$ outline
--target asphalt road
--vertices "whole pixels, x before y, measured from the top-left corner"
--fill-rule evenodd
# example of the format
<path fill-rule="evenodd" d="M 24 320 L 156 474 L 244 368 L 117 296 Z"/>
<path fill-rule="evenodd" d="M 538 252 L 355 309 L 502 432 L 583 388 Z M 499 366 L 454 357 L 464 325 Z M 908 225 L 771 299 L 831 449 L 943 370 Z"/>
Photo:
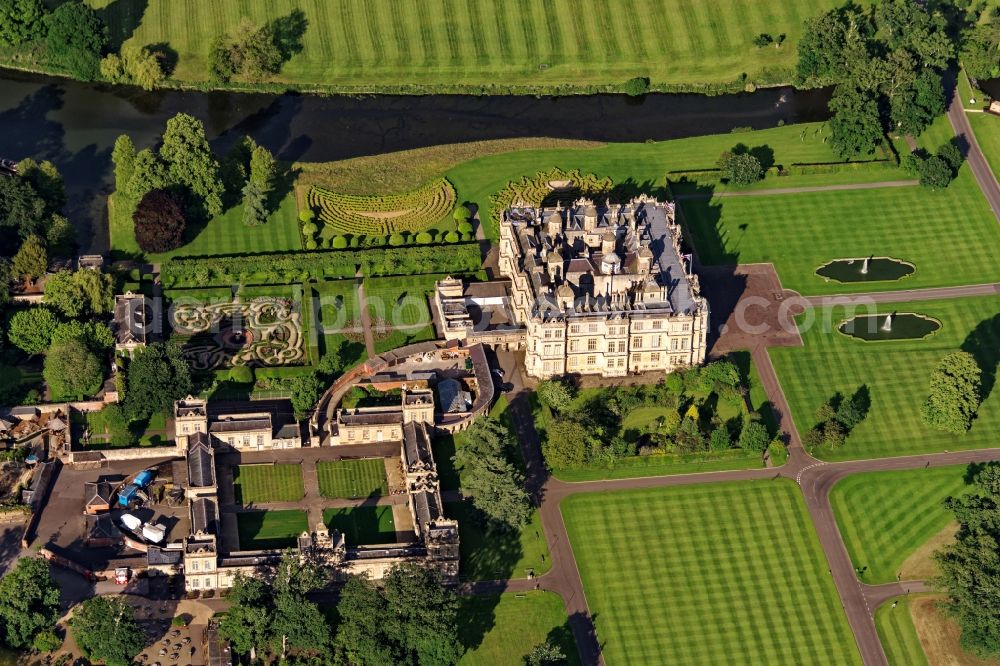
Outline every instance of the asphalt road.
<path fill-rule="evenodd" d="M 955 134 L 964 141 L 968 148 L 966 158 L 984 196 L 988 202 L 996 218 L 1000 223 L 1000 186 L 980 148 L 963 107 L 956 85 L 947 113 Z"/>

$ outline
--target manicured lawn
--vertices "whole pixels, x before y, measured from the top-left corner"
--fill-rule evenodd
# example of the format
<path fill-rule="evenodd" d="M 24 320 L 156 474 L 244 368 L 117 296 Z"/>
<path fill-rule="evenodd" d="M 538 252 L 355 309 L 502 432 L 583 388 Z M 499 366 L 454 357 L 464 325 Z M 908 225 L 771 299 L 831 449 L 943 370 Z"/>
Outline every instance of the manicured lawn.
<path fill-rule="evenodd" d="M 575 643 L 568 625 L 566 613 L 562 600 L 558 595 L 545 591 L 531 591 L 523 594 L 505 593 L 498 595 L 475 595 L 461 597 L 461 607 L 459 613 L 459 636 L 467 650 L 459 662 L 460 666 L 502 666 L 510 664 L 520 664 L 533 647 L 549 640 L 561 648 L 571 666 L 580 664 Z"/>
<path fill-rule="evenodd" d="M 302 245 L 298 228 L 296 203 L 293 195 L 289 194 L 281 202 L 278 209 L 269 216 L 267 223 L 256 227 L 247 227 L 242 220 L 242 203 L 209 221 L 200 229 L 188 228 L 188 242 L 178 249 L 165 253 L 147 255 L 148 261 L 161 262 L 175 256 L 197 256 L 285 251 L 301 249 Z M 109 207 L 109 219 L 112 250 L 131 255 L 140 252 L 135 240 L 134 227 L 130 214 L 117 210 L 113 201 Z"/>
<path fill-rule="evenodd" d="M 302 49 L 284 65 L 276 80 L 298 84 L 348 84 L 363 90 L 385 84 L 561 84 L 620 83 L 633 76 L 649 76 L 655 81 L 689 83 L 733 81 L 746 71 L 752 81 L 765 70 L 793 68 L 804 19 L 838 4 L 832 0 L 797 0 L 777 1 L 724 0 L 708 5 L 681 0 L 614 0 L 610 2 L 555 0 L 539 4 L 501 0 L 429 1 L 411 4 L 382 0 L 225 0 L 211 3 L 171 0 L 150 0 L 139 17 L 134 3 L 88 0 L 91 5 L 109 8 L 105 17 L 115 41 L 128 37 L 138 45 L 165 43 L 179 55 L 174 79 L 187 82 L 207 82 L 209 75 L 208 52 L 215 36 L 233 30 L 243 16 L 263 24 L 301 9 L 307 27 L 301 38 Z M 757 48 L 751 41 L 759 32 L 788 35 L 782 47 Z M 790 80 L 790 71 L 779 79 Z"/>
<path fill-rule="evenodd" d="M 837 460 L 882 457 L 943 451 L 994 447 L 1000 435 L 1000 398 L 992 384 L 1000 352 L 1000 297 L 979 297 L 928 302 L 878 305 L 877 313 L 916 312 L 936 318 L 943 324 L 937 333 L 921 341 L 863 342 L 838 333 L 835 328 L 846 316 L 843 307 L 816 311 L 816 322 L 802 331 L 804 348 L 772 348 L 770 353 L 799 431 L 803 434 L 814 425 L 816 410 L 836 393 L 849 396 L 864 385 L 869 389 L 872 406 L 865 420 L 854 429 L 843 446 L 837 449 L 819 448 L 812 453 L 825 460 Z M 932 429 L 923 424 L 919 414 L 920 405 L 926 399 L 931 372 L 946 354 L 962 349 L 973 352 L 986 370 L 986 388 L 988 394 L 970 431 L 962 435 L 953 435 Z"/>
<path fill-rule="evenodd" d="M 989 163 L 994 174 L 1000 179 L 1000 117 L 991 114 L 981 113 L 968 113 L 967 116 L 975 134 L 978 143 Z"/>
<path fill-rule="evenodd" d="M 551 560 L 538 510 L 534 511 L 530 522 L 517 531 L 490 528 L 471 501 L 446 503 L 445 514 L 459 522 L 460 542 L 460 573 L 463 580 L 494 580 L 512 578 L 527 578 L 529 569 L 533 569 L 536 575 L 541 575 L 551 569 Z"/>
<path fill-rule="evenodd" d="M 861 664 L 860 657 L 828 571 L 828 566 L 797 487 L 789 480 L 771 480 L 630 491 L 577 494 L 562 502 L 562 510 L 607 664 Z"/>
<path fill-rule="evenodd" d="M 237 503 L 247 505 L 272 502 L 298 501 L 304 497 L 304 487 L 300 466 L 296 464 L 279 464 L 271 465 L 263 464 L 261 465 L 240 465 L 234 469 L 234 490 Z"/>
<path fill-rule="evenodd" d="M 308 529 L 306 512 L 299 510 L 281 510 L 277 511 L 261 511 L 241 512 L 237 514 L 237 522 L 240 545 L 242 549 L 247 550 L 282 548 L 293 546 L 297 537 Z"/>
<path fill-rule="evenodd" d="M 1000 281 L 1000 267 L 995 260 L 995 248 L 1000 246 L 1000 229 L 967 166 L 963 167 L 958 178 L 947 189 L 935 191 L 917 186 L 868 190 L 805 193 L 773 196 L 720 198 L 682 201 L 682 210 L 702 262 L 713 264 L 773 262 L 785 287 L 807 295 L 890 290 Z M 873 255 L 900 258 L 917 266 L 911 277 L 892 282 L 845 283 L 826 281 L 814 273 L 819 266 L 835 259 Z"/>
<path fill-rule="evenodd" d="M 320 491 L 324 497 L 339 498 L 351 498 L 374 497 L 388 494 L 388 486 L 383 459 L 375 459 L 327 461 L 317 463 L 317 472 Z"/>
<path fill-rule="evenodd" d="M 840 480 L 832 489 L 830 497 L 842 538 L 855 567 L 861 570 L 861 580 L 875 584 L 895 581 L 903 563 L 914 551 L 954 521 L 954 516 L 942 505 L 945 498 L 961 494 L 968 488 L 965 478 L 968 469 L 966 465 L 937 468 L 855 474 Z"/>
<path fill-rule="evenodd" d="M 375 331 L 375 349 L 379 353 L 408 344 L 436 338 L 428 298 L 433 294 L 436 280 L 442 279 L 445 275 L 421 275 L 414 276 L 365 279 L 365 294 L 369 312 Z"/>
<path fill-rule="evenodd" d="M 688 454 L 674 454 L 655 456 L 630 456 L 616 460 L 612 467 L 585 467 L 578 469 L 558 469 L 555 476 L 562 481 L 573 482 L 669 475 L 758 468 L 764 467 L 761 454 L 748 453 L 738 449 L 732 449 L 727 451 L 717 452 L 710 451 Z"/>
<path fill-rule="evenodd" d="M 874 618 L 878 634 L 890 666 L 927 666 L 928 662 L 911 617 L 911 605 L 909 597 L 898 597 L 886 602 L 876 610 Z M 893 601 L 897 602 L 896 607 L 892 607 Z"/>
<path fill-rule="evenodd" d="M 323 511 L 323 521 L 329 528 L 338 530 L 345 535 L 346 542 L 349 547 L 360 545 L 391 543 L 396 541 L 394 523 L 391 506 L 365 506 L 353 508 L 336 509 L 328 508 Z"/>

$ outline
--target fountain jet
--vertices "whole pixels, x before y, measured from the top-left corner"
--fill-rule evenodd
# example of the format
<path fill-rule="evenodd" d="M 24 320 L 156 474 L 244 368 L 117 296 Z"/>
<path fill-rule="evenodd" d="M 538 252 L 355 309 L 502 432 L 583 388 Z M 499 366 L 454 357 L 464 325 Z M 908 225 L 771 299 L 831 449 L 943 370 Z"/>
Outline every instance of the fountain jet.
<path fill-rule="evenodd" d="M 863 264 L 860 272 L 864 275 L 868 273 L 869 267 L 869 258 L 866 257 L 863 262 Z"/>
<path fill-rule="evenodd" d="M 890 332 L 892 329 L 892 319 L 893 315 L 889 313 L 886 317 L 885 321 L 881 327 L 882 331 Z"/>

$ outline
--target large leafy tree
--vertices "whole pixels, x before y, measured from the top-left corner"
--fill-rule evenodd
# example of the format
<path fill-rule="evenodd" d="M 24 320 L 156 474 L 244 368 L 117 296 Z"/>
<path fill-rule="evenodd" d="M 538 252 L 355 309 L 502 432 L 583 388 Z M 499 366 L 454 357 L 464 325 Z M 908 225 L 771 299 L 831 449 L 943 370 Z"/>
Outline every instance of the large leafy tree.
<path fill-rule="evenodd" d="M 53 256 L 66 258 L 73 255 L 76 244 L 77 235 L 76 230 L 66 217 L 58 214 L 53 214 L 50 225 L 46 233 L 45 242 L 48 249 Z"/>
<path fill-rule="evenodd" d="M 12 259 L 11 268 L 15 275 L 31 282 L 45 275 L 48 267 L 48 256 L 43 240 L 38 236 L 32 233 L 26 239 Z"/>
<path fill-rule="evenodd" d="M 317 403 L 322 392 L 322 383 L 314 373 L 292 378 L 289 382 L 290 396 L 295 418 L 299 420 L 304 419 Z"/>
<path fill-rule="evenodd" d="M 46 17 L 45 21 L 47 30 L 46 40 L 47 50 L 50 58 L 69 72 L 74 77 L 87 82 L 98 77 L 101 51 L 107 45 L 107 29 L 92 8 L 82 2 L 71 1 L 62 4 Z"/>
<path fill-rule="evenodd" d="M 44 36 L 45 32 L 44 18 L 46 10 L 41 0 L 0 0 L 0 43 L 15 46 L 38 39 Z"/>
<path fill-rule="evenodd" d="M 185 186 L 202 204 L 204 213 L 211 217 L 222 213 L 222 195 L 225 189 L 219 177 L 219 164 L 211 150 L 201 121 L 185 113 L 179 113 L 168 120 L 159 154 L 167 166 L 167 171 L 170 181 Z"/>
<path fill-rule="evenodd" d="M 243 213 L 243 221 L 246 226 L 259 226 L 266 223 L 268 212 L 266 195 L 258 183 L 248 180 L 242 191 L 244 204 Z"/>
<path fill-rule="evenodd" d="M 9 646 L 15 648 L 23 648 L 30 645 L 36 634 L 52 628 L 59 616 L 59 590 L 51 576 L 49 565 L 44 559 L 34 557 L 20 559 L 13 569 L 0 580 L 0 624 L 3 630 L 3 640 Z"/>
<path fill-rule="evenodd" d="M 148 252 L 165 252 L 179 247 L 183 244 L 186 221 L 184 212 L 174 196 L 164 189 L 154 189 L 146 193 L 139 202 L 133 215 L 137 243 L 142 250 Z"/>
<path fill-rule="evenodd" d="M 277 164 L 271 152 L 264 147 L 257 145 L 251 150 L 250 165 L 250 181 L 256 183 L 265 195 L 270 195 L 274 188 L 277 175 Z"/>
<path fill-rule="evenodd" d="M 442 666 L 456 663 L 464 651 L 457 635 L 458 600 L 455 593 L 443 587 L 435 573 L 413 565 L 402 565 L 394 568 L 384 580 L 382 589 L 364 578 L 352 576 L 344 587 L 337 608 L 340 621 L 335 642 L 338 656 L 357 666 L 384 664 L 420 664 L 424 666 Z"/>
<path fill-rule="evenodd" d="M 110 275 L 97 270 L 81 269 L 74 272 L 68 271 L 57 272 L 46 280 L 44 290 L 46 303 L 68 317 L 75 318 L 87 315 L 97 315 L 110 312 L 114 306 L 114 291 Z"/>
<path fill-rule="evenodd" d="M 148 148 L 138 151 L 131 161 L 127 161 L 127 146 L 122 147 L 123 164 L 130 163 L 131 168 L 126 168 L 123 179 L 127 172 L 128 178 L 124 182 L 118 183 L 116 169 L 116 185 L 124 194 L 133 206 L 147 193 L 153 190 L 166 188 L 170 184 L 166 167 L 155 152 Z"/>
<path fill-rule="evenodd" d="M 921 410 L 921 415 L 925 423 L 937 429 L 961 435 L 969 429 L 978 411 L 981 398 L 980 392 L 982 371 L 972 354 L 965 352 L 954 352 L 944 357 L 932 373 L 930 383 L 930 393 Z"/>
<path fill-rule="evenodd" d="M 1000 585 L 1000 465 L 991 461 L 974 476 L 975 492 L 957 497 L 950 497 L 945 502 L 946 507 L 953 512 L 960 526 L 953 544 L 945 547 L 935 555 L 941 574 L 940 581 L 948 594 L 948 607 L 961 627 L 961 645 L 969 652 L 985 657 L 1000 657 L 1000 596 L 996 592 Z"/>
<path fill-rule="evenodd" d="M 553 469 L 578 467 L 587 462 L 592 447 L 590 439 L 591 434 L 584 424 L 577 420 L 569 418 L 559 418 L 552 421 L 546 430 L 545 437 L 542 443 L 542 451 L 546 464 Z"/>
<path fill-rule="evenodd" d="M 16 311 L 11 317 L 8 326 L 8 338 L 11 343 L 29 355 L 34 355 L 43 353 L 48 349 L 55 331 L 59 324 L 59 319 L 48 307 L 38 306 Z"/>
<path fill-rule="evenodd" d="M 241 654 L 251 654 L 251 661 L 255 660 L 257 650 L 266 645 L 270 623 L 270 592 L 265 582 L 261 579 L 237 575 L 228 598 L 230 608 L 220 624 L 220 632 L 231 644 L 234 651 Z"/>
<path fill-rule="evenodd" d="M 47 219 L 47 208 L 45 200 L 37 193 L 29 181 L 18 177 L 2 177 L 0 181 L 0 226 L 7 235 L 13 235 L 22 239 L 33 233 L 43 233 Z"/>
<path fill-rule="evenodd" d="M 471 497 L 474 505 L 493 521 L 513 527 L 525 524 L 530 519 L 532 508 L 529 495 L 524 488 L 524 477 L 507 458 L 513 447 L 513 440 L 507 428 L 497 421 L 489 418 L 479 418 L 466 432 L 463 445 L 457 449 L 454 458 L 456 468 L 461 472 L 463 492 Z"/>
<path fill-rule="evenodd" d="M 871 94 L 850 83 L 846 83 L 837 86 L 830 103 L 830 108 L 835 114 L 829 122 L 832 131 L 831 142 L 834 148 L 841 157 L 846 159 L 869 154 L 882 142 L 883 132 L 877 101 Z"/>
<path fill-rule="evenodd" d="M 25 158 L 18 163 L 18 174 L 25 181 L 29 183 L 45 204 L 45 214 L 49 215 L 60 212 L 66 204 L 67 200 L 64 179 L 52 162 L 45 160 L 40 163 L 30 158 Z"/>
<path fill-rule="evenodd" d="M 108 666 L 129 666 L 134 656 L 142 650 L 144 643 L 144 635 L 135 620 L 131 606 L 123 599 L 116 597 L 97 596 L 84 601 L 75 611 L 70 623 L 74 638 L 84 654 L 90 661 L 102 661 Z"/>
<path fill-rule="evenodd" d="M 971 76 L 977 78 L 992 78 L 1000 76 L 1000 19 L 994 18 L 988 22 L 978 25 L 965 33 L 961 49 L 961 59 L 967 73 Z"/>
<path fill-rule="evenodd" d="M 172 405 L 174 401 L 183 397 L 193 391 L 189 367 L 181 354 L 180 346 L 173 343 L 154 343 L 136 351 L 127 368 L 127 380 L 124 405 L 130 418 L 137 420 L 148 417 L 155 413 L 166 412 Z"/>
<path fill-rule="evenodd" d="M 558 412 L 564 412 L 568 411 L 575 396 L 575 391 L 573 387 L 564 381 L 557 379 L 551 379 L 541 382 L 538 386 L 536 392 L 540 401 L 545 405 Z"/>
<path fill-rule="evenodd" d="M 43 376 L 55 400 L 70 398 L 78 400 L 95 394 L 99 390 L 104 377 L 103 366 L 100 360 L 84 340 L 74 338 L 52 345 L 46 356 L 43 368 Z"/>
<path fill-rule="evenodd" d="M 116 192 L 125 193 L 128 189 L 135 169 L 136 153 L 134 142 L 127 134 L 122 134 L 116 140 L 112 152 L 112 161 L 114 165 L 115 185 Z"/>

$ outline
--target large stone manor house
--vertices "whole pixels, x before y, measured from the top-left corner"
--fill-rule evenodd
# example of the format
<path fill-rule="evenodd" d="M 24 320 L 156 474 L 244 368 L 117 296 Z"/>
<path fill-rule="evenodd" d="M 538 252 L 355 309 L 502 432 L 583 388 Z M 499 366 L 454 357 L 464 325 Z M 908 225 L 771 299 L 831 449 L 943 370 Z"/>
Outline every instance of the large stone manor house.
<path fill-rule="evenodd" d="M 567 207 L 515 206 L 504 212 L 500 225 L 499 272 L 508 280 L 503 297 L 481 298 L 470 284 L 461 295 L 446 281 L 439 283 L 438 298 L 447 337 L 524 349 L 527 374 L 540 379 L 566 374 L 616 377 L 639 372 L 664 372 L 704 362 L 709 331 L 709 305 L 700 292 L 698 277 L 690 271 L 690 256 L 682 254 L 680 225 L 676 222 L 674 205 L 643 195 L 622 204 L 599 204 L 582 197 Z M 485 311 L 503 311 L 508 326 L 480 325 Z"/>

